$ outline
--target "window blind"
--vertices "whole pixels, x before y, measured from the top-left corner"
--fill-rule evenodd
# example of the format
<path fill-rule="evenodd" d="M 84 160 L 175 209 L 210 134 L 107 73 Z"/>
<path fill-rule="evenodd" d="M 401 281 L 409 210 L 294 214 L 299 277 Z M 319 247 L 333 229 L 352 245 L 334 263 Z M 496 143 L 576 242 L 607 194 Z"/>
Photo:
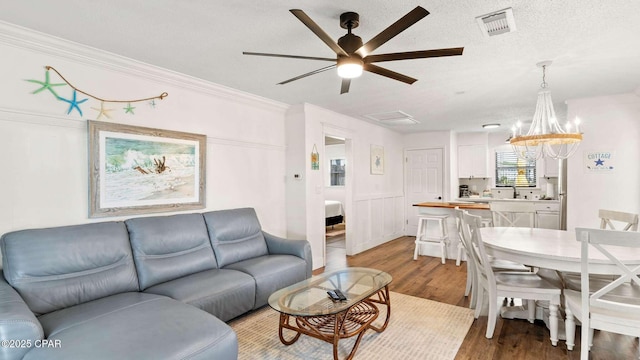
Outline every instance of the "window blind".
<path fill-rule="evenodd" d="M 535 187 L 537 178 L 536 173 L 536 161 L 519 159 L 515 152 L 509 151 L 504 152 L 496 152 L 496 187 L 509 187 L 514 186 L 531 187 Z"/>

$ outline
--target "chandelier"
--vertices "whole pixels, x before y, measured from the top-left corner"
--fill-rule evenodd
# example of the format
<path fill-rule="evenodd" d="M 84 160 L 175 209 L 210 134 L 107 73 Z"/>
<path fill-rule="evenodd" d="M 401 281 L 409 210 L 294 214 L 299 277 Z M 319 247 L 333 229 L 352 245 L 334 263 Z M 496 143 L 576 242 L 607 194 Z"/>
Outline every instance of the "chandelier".
<path fill-rule="evenodd" d="M 542 80 L 541 89 L 539 90 L 536 108 L 531 126 L 526 134 L 522 134 L 522 125 L 519 121 L 512 129 L 512 135 L 510 141 L 514 151 L 519 158 L 527 160 L 537 160 L 544 156 L 556 159 L 566 159 L 575 153 L 583 137 L 580 131 L 580 122 L 578 118 L 574 120 L 573 124 L 568 122 L 563 130 L 558 123 L 553 106 L 550 90 L 547 86 L 546 79 L 546 67 L 551 65 L 551 61 L 545 61 L 537 64 L 537 66 L 542 68 Z"/>

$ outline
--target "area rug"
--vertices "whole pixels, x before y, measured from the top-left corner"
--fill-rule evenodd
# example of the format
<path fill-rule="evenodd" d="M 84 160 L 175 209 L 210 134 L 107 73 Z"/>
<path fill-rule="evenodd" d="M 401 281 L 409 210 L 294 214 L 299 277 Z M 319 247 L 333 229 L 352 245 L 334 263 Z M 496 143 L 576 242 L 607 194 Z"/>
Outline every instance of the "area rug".
<path fill-rule="evenodd" d="M 436 359 L 441 360 L 454 359 L 474 319 L 473 310 L 393 292 L 391 292 L 391 319 L 386 330 L 380 334 L 368 329 L 353 359 L 381 360 L 398 359 L 406 360 L 415 359 Z M 278 335 L 279 313 L 267 306 L 229 323 L 238 335 L 240 360 L 259 359 L 332 359 L 332 345 L 318 339 L 302 335 L 294 345 L 286 346 L 280 342 Z M 340 359 L 345 358 L 354 345 L 355 338 L 340 340 Z M 382 311 L 375 324 L 380 324 L 386 314 Z M 285 337 L 290 338 L 292 333 L 285 331 Z"/>

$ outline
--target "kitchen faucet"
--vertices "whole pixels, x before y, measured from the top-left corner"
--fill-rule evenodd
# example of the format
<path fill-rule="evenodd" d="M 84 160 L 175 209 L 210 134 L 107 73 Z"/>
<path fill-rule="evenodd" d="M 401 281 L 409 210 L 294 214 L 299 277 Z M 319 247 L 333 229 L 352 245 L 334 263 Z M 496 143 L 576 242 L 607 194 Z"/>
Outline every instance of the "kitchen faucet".
<path fill-rule="evenodd" d="M 512 186 L 513 190 L 513 199 L 517 199 L 517 195 L 518 195 L 516 186 L 514 185 Z"/>

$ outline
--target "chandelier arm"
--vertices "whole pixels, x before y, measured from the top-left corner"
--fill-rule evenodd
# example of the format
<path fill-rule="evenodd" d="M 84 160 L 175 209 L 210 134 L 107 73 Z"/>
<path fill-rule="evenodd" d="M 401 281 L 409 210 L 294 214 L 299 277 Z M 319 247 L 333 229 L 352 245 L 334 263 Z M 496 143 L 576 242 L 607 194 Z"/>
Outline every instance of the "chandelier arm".
<path fill-rule="evenodd" d="M 545 144 L 545 156 L 555 159 L 566 159 L 570 157 L 575 153 L 579 146 L 579 142 L 574 142 L 576 143 L 553 145 Z"/>

